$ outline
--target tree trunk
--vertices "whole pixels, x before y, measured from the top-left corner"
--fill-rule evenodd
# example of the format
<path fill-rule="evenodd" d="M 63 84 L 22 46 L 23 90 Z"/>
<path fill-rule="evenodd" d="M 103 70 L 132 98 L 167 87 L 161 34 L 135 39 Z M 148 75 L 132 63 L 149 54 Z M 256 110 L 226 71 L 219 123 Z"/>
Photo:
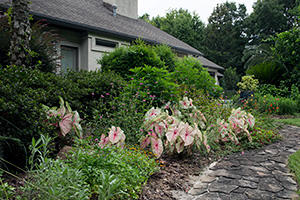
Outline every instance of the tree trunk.
<path fill-rule="evenodd" d="M 12 7 L 11 26 L 12 34 L 10 51 L 11 53 L 11 63 L 12 65 L 21 66 L 25 69 L 27 64 L 29 64 L 30 58 L 30 48 L 29 43 L 31 36 L 31 31 L 29 19 L 30 16 L 29 11 L 29 0 L 12 0 Z"/>

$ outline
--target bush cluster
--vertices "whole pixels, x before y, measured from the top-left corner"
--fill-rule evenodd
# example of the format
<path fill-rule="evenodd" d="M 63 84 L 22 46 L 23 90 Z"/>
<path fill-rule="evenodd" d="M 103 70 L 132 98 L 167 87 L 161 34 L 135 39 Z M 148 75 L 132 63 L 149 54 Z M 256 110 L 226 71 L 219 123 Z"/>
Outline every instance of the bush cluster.
<path fill-rule="evenodd" d="M 35 137 L 42 133 L 51 133 L 52 127 L 48 127 L 44 123 L 46 113 L 42 108 L 42 104 L 49 106 L 57 105 L 58 100 L 58 96 L 60 96 L 68 101 L 73 109 L 79 111 L 81 116 L 84 116 L 87 120 L 92 118 L 93 110 L 99 107 L 101 95 L 111 93 L 111 83 L 115 84 L 115 93 L 118 93 L 118 88 L 124 84 L 123 79 L 112 72 L 108 72 L 92 71 L 94 72 L 82 71 L 77 72 L 71 71 L 63 75 L 57 75 L 49 73 L 44 73 L 37 69 L 33 70 L 24 70 L 18 67 L 0 68 L 0 134 L 2 137 L 18 139 L 21 141 L 16 144 L 15 140 L 0 140 L 3 149 L 7 159 L 11 161 L 12 158 L 27 158 L 24 155 L 24 146 L 28 147 L 32 137 Z M 111 101 L 113 97 L 108 96 L 105 100 L 107 103 Z M 20 148 L 21 152 L 15 151 Z M 15 159 L 20 161 L 23 159 Z M 23 160 L 23 165 L 26 160 Z"/>

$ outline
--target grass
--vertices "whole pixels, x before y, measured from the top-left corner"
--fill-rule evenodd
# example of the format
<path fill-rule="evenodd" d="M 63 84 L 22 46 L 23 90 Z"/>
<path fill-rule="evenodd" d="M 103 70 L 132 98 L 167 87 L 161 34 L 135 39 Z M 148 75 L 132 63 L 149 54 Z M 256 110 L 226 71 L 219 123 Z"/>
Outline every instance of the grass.
<path fill-rule="evenodd" d="M 294 119 L 290 118 L 292 119 L 275 119 L 276 122 L 284 123 L 285 124 L 292 125 L 300 127 L 300 118 L 292 118 Z"/>
<path fill-rule="evenodd" d="M 299 185 L 300 181 L 300 150 L 299 150 L 293 154 L 289 157 L 289 167 L 291 171 L 292 172 L 294 173 L 296 180 L 298 183 Z M 298 190 L 298 194 L 300 194 L 300 190 Z"/>

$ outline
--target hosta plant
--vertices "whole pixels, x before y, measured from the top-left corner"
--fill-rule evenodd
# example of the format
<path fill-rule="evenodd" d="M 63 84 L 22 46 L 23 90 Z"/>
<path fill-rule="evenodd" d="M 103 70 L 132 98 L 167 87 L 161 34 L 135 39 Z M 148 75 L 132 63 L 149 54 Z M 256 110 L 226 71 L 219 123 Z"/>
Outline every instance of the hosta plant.
<path fill-rule="evenodd" d="M 59 108 L 55 107 L 50 108 L 47 106 L 43 105 L 44 109 L 46 110 L 48 114 L 47 119 L 51 121 L 53 126 L 61 128 L 60 129 L 60 135 L 65 136 L 72 130 L 74 130 L 74 131 L 79 138 L 82 138 L 82 128 L 80 124 L 79 123 L 81 120 L 78 112 L 77 111 L 73 111 L 68 103 L 69 102 L 64 102 L 64 100 L 60 97 L 59 96 L 60 102 L 60 106 Z"/>
<path fill-rule="evenodd" d="M 217 120 L 218 128 L 221 138 L 222 141 L 225 142 L 230 140 L 236 143 L 239 143 L 239 138 L 243 136 L 247 136 L 250 143 L 251 141 L 252 143 L 252 138 L 249 129 L 254 127 L 255 123 L 255 118 L 249 113 L 238 108 L 239 109 L 232 109 L 232 111 L 230 117 L 226 121 L 223 119 L 219 119 Z"/>
<path fill-rule="evenodd" d="M 182 153 L 185 149 L 189 151 L 191 150 L 193 145 L 195 145 L 199 148 L 201 148 L 202 142 L 206 147 L 208 152 L 210 148 L 207 143 L 207 139 L 205 130 L 206 126 L 206 120 L 203 114 L 192 103 L 192 99 L 184 97 L 182 101 L 179 101 L 179 103 L 172 106 L 169 101 L 162 109 L 158 108 L 152 108 L 146 113 L 143 127 L 143 131 L 147 133 L 147 135 L 141 138 L 141 147 L 144 148 L 150 144 L 151 144 L 151 148 L 156 157 L 160 157 L 165 148 L 169 153 Z"/>

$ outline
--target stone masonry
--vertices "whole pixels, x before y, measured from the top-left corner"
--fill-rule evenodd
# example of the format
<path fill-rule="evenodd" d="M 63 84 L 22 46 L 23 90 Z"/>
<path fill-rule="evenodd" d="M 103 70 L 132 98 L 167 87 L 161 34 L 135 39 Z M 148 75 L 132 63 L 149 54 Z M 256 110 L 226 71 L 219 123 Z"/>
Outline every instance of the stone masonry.
<path fill-rule="evenodd" d="M 205 169 L 200 177 L 191 177 L 191 182 L 193 183 L 193 187 L 186 193 L 179 191 L 173 191 L 174 197 L 179 200 L 232 200 L 255 199 L 259 200 L 284 199 L 299 199 L 297 192 L 297 184 L 294 180 L 287 167 L 288 160 L 288 156 L 300 149 L 300 128 L 293 126 L 286 126 L 279 132 L 282 136 L 282 140 L 273 144 L 264 147 L 260 149 L 251 150 L 230 155 L 217 162 L 213 163 Z"/>

